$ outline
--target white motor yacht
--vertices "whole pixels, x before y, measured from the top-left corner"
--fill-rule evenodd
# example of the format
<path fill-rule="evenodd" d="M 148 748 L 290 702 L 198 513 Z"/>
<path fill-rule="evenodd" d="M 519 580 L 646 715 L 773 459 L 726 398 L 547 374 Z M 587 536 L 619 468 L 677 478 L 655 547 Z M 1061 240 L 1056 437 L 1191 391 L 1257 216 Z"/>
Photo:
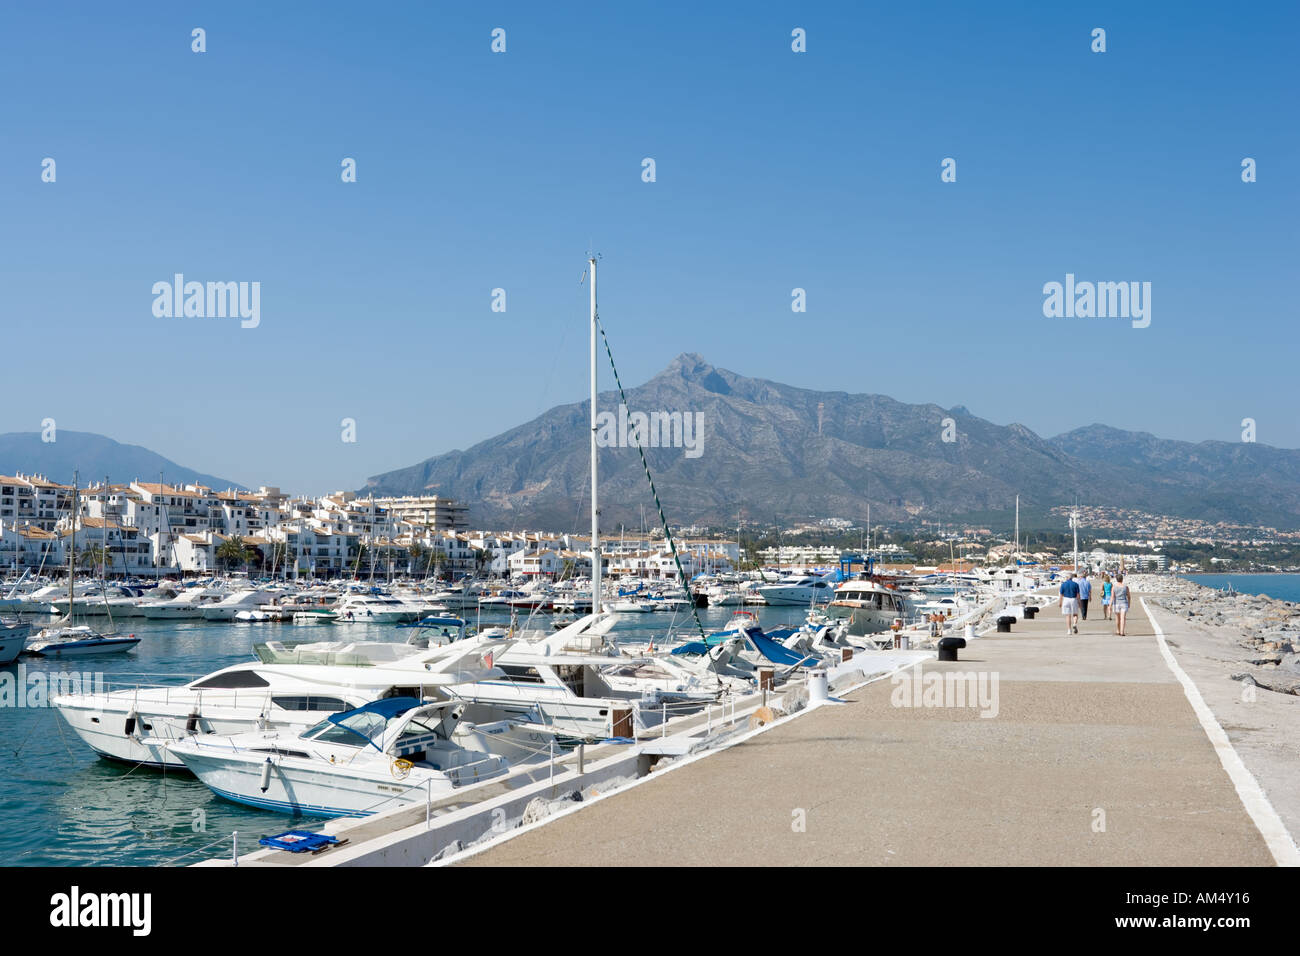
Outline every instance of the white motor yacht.
<path fill-rule="evenodd" d="M 220 588 L 192 588 L 181 592 L 175 597 L 169 600 L 145 602 L 139 606 L 142 615 L 149 619 L 176 620 L 190 620 L 203 618 L 205 607 L 221 601 L 227 592 Z"/>
<path fill-rule="evenodd" d="M 814 575 L 788 575 L 774 584 L 760 586 L 756 589 L 768 605 L 785 606 L 807 606 L 818 603 L 830 603 L 835 592 L 835 583 L 827 578 Z"/>
<path fill-rule="evenodd" d="M 221 798 L 263 809 L 330 816 L 364 816 L 401 805 L 426 803 L 463 787 L 502 776 L 509 770 L 509 761 L 499 754 L 466 748 L 452 738 L 463 705 L 453 701 L 425 703 L 416 698 L 398 697 L 380 700 L 346 712 L 332 715 L 303 732 L 254 732 L 231 737 L 197 735 L 171 744 L 171 749 L 195 776 Z"/>
<path fill-rule="evenodd" d="M 278 592 L 265 589 L 243 589 L 227 595 L 215 603 L 201 607 L 201 616 L 206 620 L 235 620 L 238 613 L 242 611 L 253 611 L 275 600 Z"/>
<path fill-rule="evenodd" d="M 25 648 L 33 626 L 27 622 L 0 620 L 0 666 L 12 663 Z"/>
<path fill-rule="evenodd" d="M 333 619 L 338 623 L 396 623 L 414 621 L 425 615 L 423 608 L 389 595 L 379 594 L 350 594 L 339 603 L 336 609 L 338 615 Z"/>
<path fill-rule="evenodd" d="M 847 621 L 849 634 L 856 636 L 878 633 L 888 630 L 895 620 L 906 620 L 909 612 L 906 597 L 896 589 L 871 579 L 863 578 L 849 581 L 839 585 L 827 610 L 832 618 Z"/>
<path fill-rule="evenodd" d="M 77 734 L 100 756 L 134 764 L 176 767 L 181 763 L 167 748 L 168 742 L 196 734 L 237 734 L 254 730 L 303 729 L 333 713 L 357 707 L 385 696 L 445 697 L 444 687 L 494 674 L 484 656 L 509 646 L 508 642 L 468 640 L 429 650 L 405 661 L 407 666 L 399 672 L 384 666 L 321 666 L 252 662 L 236 664 L 180 686 L 136 687 L 105 692 L 59 695 L 50 701 Z"/>

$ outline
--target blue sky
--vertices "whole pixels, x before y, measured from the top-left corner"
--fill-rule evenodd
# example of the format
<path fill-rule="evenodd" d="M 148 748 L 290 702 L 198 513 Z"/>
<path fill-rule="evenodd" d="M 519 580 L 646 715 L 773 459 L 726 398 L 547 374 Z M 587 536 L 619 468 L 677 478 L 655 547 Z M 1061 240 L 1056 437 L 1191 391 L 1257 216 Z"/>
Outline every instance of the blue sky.
<path fill-rule="evenodd" d="M 487 438 L 586 392 L 586 290 L 578 285 L 588 247 L 602 252 L 601 309 L 627 384 L 641 383 L 685 350 L 740 373 L 806 386 L 957 406 L 999 423 L 1019 421 L 1045 436 L 1097 421 L 1183 440 L 1239 439 L 1241 418 L 1255 418 L 1262 443 L 1300 447 L 1295 401 L 1298 95 L 1295 4 L 990 5 L 730 4 L 383 4 L 84 4 L 0 9 L 0 277 L 6 400 L 0 431 L 37 431 L 42 419 L 146 446 L 198 471 L 309 492 L 360 486 L 368 476 Z M 1120 319 L 1045 319 L 1042 286 L 1070 273 L 1083 280 L 1152 282 L 1152 325 L 1139 331 Z M 242 330 L 237 319 L 155 318 L 151 285 L 179 272 L 194 280 L 261 282 L 261 326 Z M 790 312 L 791 288 L 807 289 L 808 312 Z M 957 159 L 957 183 L 939 182 L 942 158 Z M 357 159 L 357 183 L 340 182 L 341 158 Z M 1240 161 L 1257 159 L 1258 183 L 1241 183 Z M 1092 28 L 1107 29 L 1107 53 L 1090 52 Z M 792 28 L 807 30 L 808 53 L 790 51 Z M 341 418 L 357 420 L 357 443 L 340 441 Z M 190 52 L 192 28 L 207 30 L 207 53 Z M 57 183 L 40 182 L 42 158 L 57 160 Z M 507 30 L 507 53 L 490 52 L 494 27 Z M 494 287 L 507 289 L 507 312 L 489 310 Z M 657 182 L 641 182 L 642 158 L 656 159 Z"/>

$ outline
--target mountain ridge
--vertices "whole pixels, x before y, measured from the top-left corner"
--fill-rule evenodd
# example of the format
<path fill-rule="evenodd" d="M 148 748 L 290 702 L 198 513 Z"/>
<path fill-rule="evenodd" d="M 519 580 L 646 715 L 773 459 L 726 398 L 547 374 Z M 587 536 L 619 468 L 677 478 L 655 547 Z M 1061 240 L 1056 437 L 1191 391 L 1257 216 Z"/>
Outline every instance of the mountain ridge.
<path fill-rule="evenodd" d="M 13 475 L 18 471 L 28 474 L 42 474 L 52 481 L 71 485 L 74 471 L 79 471 L 82 483 L 100 481 L 107 475 L 112 482 L 125 483 L 133 480 L 156 481 L 160 469 L 169 484 L 202 484 L 217 490 L 246 490 L 243 485 L 184 467 L 143 446 L 120 442 L 96 433 L 72 431 L 60 428 L 55 434 L 55 442 L 43 442 L 39 432 L 12 432 L 0 434 L 0 474 Z"/>
<path fill-rule="evenodd" d="M 999 426 L 971 414 L 965 407 L 904 403 L 882 395 L 818 391 L 738 374 L 715 366 L 697 353 L 683 352 L 644 384 L 627 389 L 630 411 L 693 412 L 702 418 L 703 452 L 698 459 L 685 458 L 680 448 L 646 448 L 646 454 L 671 522 L 730 524 L 742 507 L 751 519 L 776 522 L 814 517 L 859 517 L 870 501 L 874 515 L 885 521 L 923 514 L 944 519 L 1009 509 L 1017 493 L 1025 504 L 1045 508 L 1079 499 L 1171 515 L 1300 528 L 1300 452 L 1247 443 L 1174 441 L 1097 424 L 1045 439 L 1020 423 Z M 529 421 L 476 444 L 369 478 L 363 492 L 381 494 L 444 494 L 468 503 L 473 526 L 580 527 L 589 495 L 589 402 L 557 405 Z M 605 526 L 638 520 L 640 506 L 651 501 L 635 447 L 601 450 L 601 508 Z M 601 410 L 617 411 L 617 392 L 603 392 L 598 399 Z M 952 441 L 943 440 L 947 418 L 956 426 Z"/>

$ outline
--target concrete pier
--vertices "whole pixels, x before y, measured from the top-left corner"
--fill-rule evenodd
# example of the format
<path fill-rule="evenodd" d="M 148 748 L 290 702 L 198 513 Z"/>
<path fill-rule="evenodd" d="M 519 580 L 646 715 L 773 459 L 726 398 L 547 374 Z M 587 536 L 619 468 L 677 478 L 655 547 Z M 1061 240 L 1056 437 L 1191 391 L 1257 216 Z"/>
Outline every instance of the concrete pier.
<path fill-rule="evenodd" d="M 1033 621 L 1016 622 L 1010 634 L 993 634 L 972 642 L 957 662 L 929 662 L 849 694 L 845 704 L 825 706 L 708 758 L 663 772 L 628 790 L 464 859 L 466 865 L 1084 865 L 1271 866 L 1276 859 L 1242 802 L 1177 678 L 1162 656 L 1143 606 L 1135 601 L 1126 638 L 1115 637 L 1099 606 L 1071 637 L 1054 605 Z M 1281 771 L 1266 778 L 1282 785 L 1296 777 Z M 1160 622 L 1175 645 L 1172 620 Z M 973 691 L 957 705 L 957 687 Z"/>

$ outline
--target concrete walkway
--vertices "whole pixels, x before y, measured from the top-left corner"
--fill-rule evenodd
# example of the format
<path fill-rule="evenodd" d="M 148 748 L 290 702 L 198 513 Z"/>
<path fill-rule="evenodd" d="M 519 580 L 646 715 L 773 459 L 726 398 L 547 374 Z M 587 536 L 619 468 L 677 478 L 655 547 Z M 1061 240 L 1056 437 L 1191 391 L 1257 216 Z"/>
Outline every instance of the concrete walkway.
<path fill-rule="evenodd" d="M 727 750 L 689 764 L 465 860 L 466 865 L 528 866 L 533 865 L 1272 865 L 1274 860 L 1247 813 L 1184 694 L 1158 652 L 1149 622 L 1139 603 L 1131 612 L 1127 638 L 1114 637 L 1112 624 L 1094 616 L 1069 638 L 1055 608 L 1005 634 L 975 640 L 956 664 L 923 663 L 913 707 L 912 685 L 884 679 L 851 694 L 847 705 L 824 707 Z M 982 673 L 987 696 L 984 717 L 979 706 L 924 706 L 925 674 Z"/>

